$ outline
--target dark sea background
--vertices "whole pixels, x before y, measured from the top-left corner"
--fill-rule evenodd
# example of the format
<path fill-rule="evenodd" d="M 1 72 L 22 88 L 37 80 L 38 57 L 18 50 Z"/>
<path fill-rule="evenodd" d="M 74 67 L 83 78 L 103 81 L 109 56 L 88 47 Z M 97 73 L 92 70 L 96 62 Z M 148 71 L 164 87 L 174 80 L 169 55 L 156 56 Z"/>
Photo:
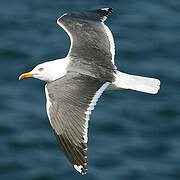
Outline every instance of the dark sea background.
<path fill-rule="evenodd" d="M 110 0 L 93 0 L 89 1 L 81 0 L 0 0 L 0 7 L 0 131 L 0 180 L 120 180 L 180 180 L 180 54 L 180 0 Z M 56 23 L 56 19 L 65 12 L 95 9 L 104 7 L 114 7 L 114 12 L 106 22 L 112 31 L 115 39 L 116 47 L 116 64 L 119 70 L 134 74 L 158 78 L 161 80 L 161 90 L 156 96 L 128 90 L 120 91 L 105 92 L 99 101 L 91 117 L 89 124 L 88 172 L 84 177 L 75 171 L 62 152 L 57 143 L 46 114 L 45 103 L 44 82 L 33 79 L 18 81 L 18 77 L 21 73 L 29 71 L 36 65 L 44 61 L 62 58 L 67 55 L 70 45 L 70 41 L 67 35 Z"/>

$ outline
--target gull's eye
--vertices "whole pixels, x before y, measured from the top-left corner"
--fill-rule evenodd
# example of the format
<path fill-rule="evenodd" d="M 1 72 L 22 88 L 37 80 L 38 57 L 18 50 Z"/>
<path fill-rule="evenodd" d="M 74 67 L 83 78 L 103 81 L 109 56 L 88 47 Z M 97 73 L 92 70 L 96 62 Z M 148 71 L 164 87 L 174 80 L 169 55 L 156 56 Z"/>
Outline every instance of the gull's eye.
<path fill-rule="evenodd" d="M 40 72 L 44 70 L 44 68 L 42 67 L 37 70 L 40 71 Z"/>

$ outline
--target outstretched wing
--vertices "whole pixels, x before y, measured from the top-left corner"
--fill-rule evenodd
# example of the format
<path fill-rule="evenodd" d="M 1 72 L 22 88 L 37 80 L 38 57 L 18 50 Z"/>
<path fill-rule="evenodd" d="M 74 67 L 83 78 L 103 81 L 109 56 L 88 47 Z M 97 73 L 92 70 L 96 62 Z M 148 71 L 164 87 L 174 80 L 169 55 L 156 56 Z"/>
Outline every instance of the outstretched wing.
<path fill-rule="evenodd" d="M 61 147 L 68 159 L 72 164 L 76 170 L 80 172 L 81 174 L 85 174 L 87 170 L 87 143 L 88 139 L 87 135 L 88 129 L 88 122 L 91 112 L 94 108 L 98 99 L 103 92 L 109 84 L 92 77 L 74 72 L 69 72 L 63 77 L 55 81 L 47 83 L 46 87 L 47 107 L 47 111 L 49 119 L 58 141 Z"/>
<path fill-rule="evenodd" d="M 70 71 L 74 71 L 79 72 L 98 78 L 108 81 L 113 82 L 113 75 L 112 75 L 116 68 L 114 64 L 114 55 L 115 53 L 114 42 L 112 34 L 108 27 L 103 23 L 112 11 L 112 8 L 104 8 L 100 9 L 91 11 L 81 12 L 69 13 L 65 14 L 58 19 L 57 22 L 67 33 L 71 40 L 71 46 L 69 51 L 68 56 L 70 60 L 69 66 L 66 68 Z"/>

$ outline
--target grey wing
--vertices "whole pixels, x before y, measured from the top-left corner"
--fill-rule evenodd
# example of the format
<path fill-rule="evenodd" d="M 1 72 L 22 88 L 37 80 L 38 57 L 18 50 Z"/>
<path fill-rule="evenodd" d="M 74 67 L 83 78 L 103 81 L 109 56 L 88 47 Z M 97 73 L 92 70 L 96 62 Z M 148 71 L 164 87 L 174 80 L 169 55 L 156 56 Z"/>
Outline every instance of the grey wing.
<path fill-rule="evenodd" d="M 109 84 L 91 77 L 77 73 L 73 72 L 69 72 L 67 75 L 61 78 L 46 85 L 47 109 L 49 119 L 58 141 L 61 147 L 68 159 L 72 164 L 76 170 L 80 172 L 81 174 L 85 174 L 87 170 L 87 140 L 88 124 L 89 116 L 102 92 L 106 89 Z"/>
<path fill-rule="evenodd" d="M 100 9 L 92 11 L 69 13 L 65 14 L 58 19 L 57 22 L 67 33 L 70 37 L 71 41 L 71 46 L 68 55 L 71 60 L 67 69 L 70 71 L 74 71 L 83 73 L 94 77 L 103 79 L 112 82 L 114 77 L 112 75 L 116 68 L 114 64 L 114 55 L 115 53 L 114 42 L 112 34 L 108 27 L 104 23 L 105 20 L 112 11 L 112 8 L 103 8 L 105 9 Z"/>

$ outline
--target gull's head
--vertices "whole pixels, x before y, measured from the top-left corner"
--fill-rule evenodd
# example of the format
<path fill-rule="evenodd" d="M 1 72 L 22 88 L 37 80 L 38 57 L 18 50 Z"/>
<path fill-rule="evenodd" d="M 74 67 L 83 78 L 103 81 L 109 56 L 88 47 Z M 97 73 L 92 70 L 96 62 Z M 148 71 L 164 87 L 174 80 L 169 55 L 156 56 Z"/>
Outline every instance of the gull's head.
<path fill-rule="evenodd" d="M 64 59 L 59 59 L 52 61 L 46 62 L 38 65 L 31 71 L 23 74 L 19 76 L 19 80 L 25 79 L 31 77 L 44 81 L 49 82 L 53 81 L 59 78 L 60 78 L 66 74 L 66 68 L 68 64 L 68 60 Z"/>
<path fill-rule="evenodd" d="M 19 80 L 21 80 L 32 77 L 40 80 L 48 82 L 53 80 L 51 69 L 48 65 L 47 63 L 43 63 L 38 65 L 31 71 L 26 73 L 23 73 L 23 74 L 19 76 Z"/>

